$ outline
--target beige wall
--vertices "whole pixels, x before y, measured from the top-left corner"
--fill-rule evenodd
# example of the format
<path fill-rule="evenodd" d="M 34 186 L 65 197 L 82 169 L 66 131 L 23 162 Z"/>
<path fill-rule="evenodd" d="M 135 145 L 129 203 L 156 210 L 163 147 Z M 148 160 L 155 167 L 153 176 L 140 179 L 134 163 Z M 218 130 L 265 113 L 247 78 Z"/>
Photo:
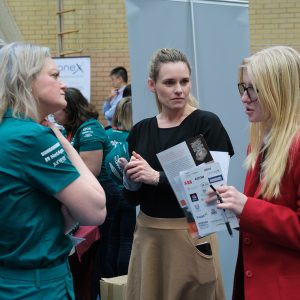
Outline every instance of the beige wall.
<path fill-rule="evenodd" d="M 78 29 L 80 33 L 74 33 L 66 36 L 64 40 L 65 50 L 75 50 L 82 49 L 82 55 L 91 57 L 91 100 L 101 112 L 103 100 L 110 91 L 110 84 L 109 73 L 112 68 L 118 65 L 122 65 L 129 69 L 129 61 L 127 37 L 127 26 L 125 14 L 125 0 L 63 0 L 65 9 L 75 8 L 77 12 L 64 15 L 64 30 Z M 278 44 L 290 45 L 300 50 L 300 0 L 249 0 L 250 37 L 251 53 L 267 46 Z M 52 49 L 53 55 L 57 55 L 58 48 L 57 33 L 57 1 L 35 0 L 0 0 L 0 2 L 6 5 L 25 41 L 46 45 Z"/>
<path fill-rule="evenodd" d="M 254 52 L 262 48 L 273 45 L 288 45 L 300 50 L 300 0 L 249 0 L 249 7 L 250 31 L 250 38 L 251 52 Z"/>

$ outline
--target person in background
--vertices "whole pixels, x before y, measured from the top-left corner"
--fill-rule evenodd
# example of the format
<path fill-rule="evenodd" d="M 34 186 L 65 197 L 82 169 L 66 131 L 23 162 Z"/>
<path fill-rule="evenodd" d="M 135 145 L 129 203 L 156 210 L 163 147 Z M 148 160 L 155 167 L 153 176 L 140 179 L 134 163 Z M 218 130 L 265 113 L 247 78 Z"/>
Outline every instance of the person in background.
<path fill-rule="evenodd" d="M 219 261 L 216 235 L 212 234 L 202 238 L 192 238 L 188 231 L 188 223 L 157 158 L 156 154 L 164 150 L 199 134 L 203 134 L 210 150 L 229 152 L 233 156 L 233 149 L 227 133 L 216 114 L 196 108 L 190 95 L 191 89 L 191 67 L 185 55 L 179 49 L 159 49 L 154 55 L 150 64 L 148 86 L 155 96 L 159 111 L 157 116 L 143 120 L 134 125 L 128 137 L 129 151 L 132 155 L 130 161 L 126 164 L 124 157 L 119 159 L 120 165 L 125 166 L 124 170 L 125 176 L 129 181 L 137 184 L 136 190 L 124 190 L 125 197 L 131 203 L 140 204 L 140 211 L 137 221 L 129 267 L 127 289 L 127 300 L 166 300 L 183 299 L 196 300 L 200 299 L 211 300 L 225 300 L 222 276 Z M 197 245 L 208 242 L 212 250 L 212 255 L 208 255 L 200 251 Z"/>
<path fill-rule="evenodd" d="M 132 125 L 132 100 L 130 96 L 126 97 L 125 97 L 117 104 L 116 109 L 114 115 L 112 119 L 112 127 L 106 130 L 106 132 L 113 146 L 114 146 L 119 142 L 126 142 L 130 129 L 131 131 Z"/>
<path fill-rule="evenodd" d="M 111 80 L 112 84 L 112 88 L 111 93 L 108 98 L 104 101 L 103 110 L 103 115 L 107 121 L 107 126 L 110 127 L 111 125 L 112 118 L 114 114 L 117 103 L 123 98 L 123 92 L 127 84 L 128 80 L 128 76 L 126 68 L 122 67 L 123 66 L 118 66 L 111 70 L 110 75 Z"/>
<path fill-rule="evenodd" d="M 104 221 L 106 214 L 104 190 L 77 153 L 55 126 L 48 128 L 41 124 L 47 115 L 66 107 L 64 83 L 60 81 L 58 68 L 52 58 L 48 48 L 30 44 L 16 42 L 4 46 L 0 51 L 0 133 L 1 137 L 0 160 L 0 263 L 0 299 L 57 299 L 61 300 L 74 299 L 73 283 L 68 264 L 68 257 L 72 244 L 67 234 L 77 222 L 84 225 L 100 225 Z"/>
<path fill-rule="evenodd" d="M 236 268 L 233 292 L 233 300 L 240 300 L 286 299 L 293 300 L 299 299 L 300 266 L 300 150 L 300 55 L 295 49 L 284 46 L 274 46 L 260 51 L 248 58 L 244 59 L 239 69 L 239 80 L 238 87 L 243 105 L 250 124 L 250 139 L 245 163 L 248 171 L 245 182 L 244 193 L 239 192 L 233 185 L 216 188 L 223 200 L 223 204 L 218 204 L 218 208 L 232 210 L 240 220 L 240 242 Z"/>
<path fill-rule="evenodd" d="M 133 239 L 133 234 L 136 222 L 136 210 L 135 206 L 130 204 L 122 197 L 121 198 L 113 219 L 112 232 L 110 241 L 111 241 L 109 250 L 111 262 L 114 270 L 114 276 L 118 276 L 127 274 Z M 117 105 L 112 121 L 112 128 L 107 130 L 106 131 L 114 148 L 111 151 L 106 157 L 105 162 L 106 167 L 109 173 L 119 186 L 120 190 L 124 188 L 122 183 L 123 173 L 118 164 L 118 159 L 121 157 L 125 157 L 129 159 L 127 138 L 132 126 L 132 106 L 131 97 L 124 97 Z"/>
<path fill-rule="evenodd" d="M 100 239 L 97 245 L 94 270 L 95 273 L 92 285 L 92 299 L 95 299 L 99 290 L 99 279 L 102 277 L 113 277 L 112 267 L 108 262 L 108 249 L 112 220 L 120 198 L 120 192 L 117 186 L 109 176 L 104 161 L 106 156 L 112 149 L 109 139 L 103 126 L 97 119 L 98 113 L 92 104 L 90 104 L 80 91 L 75 88 L 67 88 L 65 91 L 65 97 L 68 105 L 62 110 L 55 112 L 54 115 L 56 122 L 64 127 L 63 133 L 77 151 L 84 162 L 101 184 L 105 192 L 107 200 L 107 216 L 105 222 L 99 227 L 100 235 Z M 80 278 L 87 275 L 80 273 Z"/>

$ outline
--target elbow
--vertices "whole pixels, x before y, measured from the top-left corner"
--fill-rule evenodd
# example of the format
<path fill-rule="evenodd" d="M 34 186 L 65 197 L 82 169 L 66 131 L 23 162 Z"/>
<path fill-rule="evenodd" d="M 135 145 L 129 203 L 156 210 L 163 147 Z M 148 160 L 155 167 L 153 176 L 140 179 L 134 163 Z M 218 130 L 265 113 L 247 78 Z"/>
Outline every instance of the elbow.
<path fill-rule="evenodd" d="M 80 225 L 87 226 L 98 226 L 103 224 L 106 218 L 107 212 L 105 205 L 103 208 L 99 209 L 93 211 L 92 214 L 88 214 L 90 215 L 83 218 L 77 218 L 78 222 L 79 220 Z"/>
<path fill-rule="evenodd" d="M 103 224 L 106 218 L 107 212 L 107 211 L 105 206 L 101 211 L 99 215 L 98 222 L 97 226 L 98 224 L 98 226 Z"/>
<path fill-rule="evenodd" d="M 94 202 L 94 205 L 89 206 L 88 210 L 86 210 L 86 213 L 81 215 L 80 216 L 77 220 L 79 221 L 81 225 L 88 226 L 98 226 L 103 224 L 106 218 L 107 213 L 106 204 L 106 198 L 104 193 L 101 193 L 100 197 L 97 197 L 97 201 Z"/>
<path fill-rule="evenodd" d="M 93 224 L 89 224 L 93 226 L 98 226 L 103 224 L 106 218 L 107 213 L 106 204 L 106 199 L 105 194 L 102 202 L 101 200 L 101 205 L 98 204 L 98 207 L 93 210 L 93 215 L 91 219 L 88 221 L 92 223 Z"/>

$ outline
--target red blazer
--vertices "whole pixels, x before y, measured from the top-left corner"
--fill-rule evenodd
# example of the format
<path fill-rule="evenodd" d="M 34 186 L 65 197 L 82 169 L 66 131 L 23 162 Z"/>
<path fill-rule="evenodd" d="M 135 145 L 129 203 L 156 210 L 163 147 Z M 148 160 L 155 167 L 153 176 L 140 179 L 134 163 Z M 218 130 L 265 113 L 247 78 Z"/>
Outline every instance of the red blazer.
<path fill-rule="evenodd" d="M 294 144 L 293 151 L 290 152 L 289 159 L 292 166 L 290 169 L 287 167 L 281 183 L 281 196 L 268 202 L 260 197 L 261 184 L 259 180 L 259 167 L 261 158 L 259 157 L 254 169 L 247 174 L 244 191 L 248 198 L 240 219 L 240 234 L 239 251 L 235 274 L 233 296 L 234 300 L 300 300 L 300 140 Z"/>

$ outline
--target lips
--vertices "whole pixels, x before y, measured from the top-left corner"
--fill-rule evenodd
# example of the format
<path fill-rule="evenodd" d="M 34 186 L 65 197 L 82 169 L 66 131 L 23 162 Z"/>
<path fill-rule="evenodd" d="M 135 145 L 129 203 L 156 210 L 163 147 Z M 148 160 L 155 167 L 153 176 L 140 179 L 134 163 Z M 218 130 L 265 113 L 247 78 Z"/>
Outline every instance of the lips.
<path fill-rule="evenodd" d="M 255 110 L 250 108 L 250 107 L 245 107 L 246 112 L 249 112 Z"/>

